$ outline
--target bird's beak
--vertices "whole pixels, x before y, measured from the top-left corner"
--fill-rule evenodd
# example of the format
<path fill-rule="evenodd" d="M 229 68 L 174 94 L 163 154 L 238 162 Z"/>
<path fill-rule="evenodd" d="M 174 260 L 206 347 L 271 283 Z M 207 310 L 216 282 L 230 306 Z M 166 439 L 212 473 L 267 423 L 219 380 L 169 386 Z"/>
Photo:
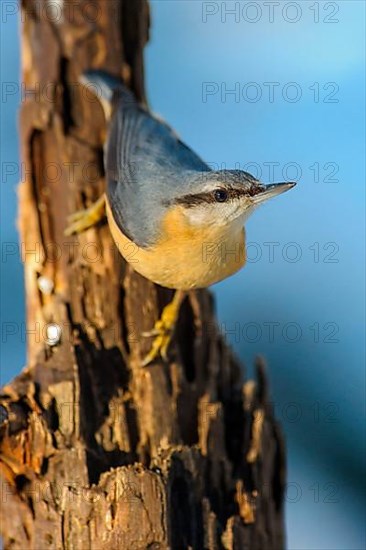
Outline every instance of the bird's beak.
<path fill-rule="evenodd" d="M 257 205 L 269 199 L 285 192 L 294 187 L 297 184 L 294 182 L 283 182 L 279 183 L 264 185 L 262 190 L 251 198 L 256 206 Z"/>

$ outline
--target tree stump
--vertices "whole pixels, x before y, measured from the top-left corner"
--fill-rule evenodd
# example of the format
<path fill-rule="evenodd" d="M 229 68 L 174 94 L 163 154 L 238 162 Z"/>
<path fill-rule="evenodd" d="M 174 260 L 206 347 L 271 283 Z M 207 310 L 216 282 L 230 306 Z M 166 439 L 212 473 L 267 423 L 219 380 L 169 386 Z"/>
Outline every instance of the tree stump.
<path fill-rule="evenodd" d="M 20 187 L 20 225 L 27 298 L 28 366 L 1 393 L 0 461 L 2 501 L 1 528 L 5 549 L 217 549 L 279 550 L 284 547 L 283 498 L 285 469 L 282 438 L 270 406 L 263 363 L 257 365 L 257 381 L 243 381 L 241 369 L 217 329 L 210 292 L 194 292 L 183 303 L 168 365 L 159 360 L 144 369 L 140 363 L 152 342 L 141 334 L 150 329 L 171 297 L 171 291 L 153 285 L 123 262 L 104 223 L 76 237 L 64 238 L 67 216 L 97 199 L 104 190 L 103 149 L 106 133 L 104 114 L 95 95 L 78 84 L 80 75 L 88 69 L 102 69 L 122 78 L 140 100 L 144 101 L 143 48 L 148 38 L 149 10 L 145 0 L 73 0 L 63 4 L 36 0 L 22 0 L 23 83 L 27 92 L 20 114 L 22 170 L 25 177 Z"/>

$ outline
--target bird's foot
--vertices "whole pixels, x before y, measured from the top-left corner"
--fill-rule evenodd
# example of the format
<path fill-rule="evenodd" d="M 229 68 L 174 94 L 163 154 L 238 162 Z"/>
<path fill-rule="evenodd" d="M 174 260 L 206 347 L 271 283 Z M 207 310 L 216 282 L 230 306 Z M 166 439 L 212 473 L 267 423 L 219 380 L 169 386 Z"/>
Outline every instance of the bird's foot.
<path fill-rule="evenodd" d="M 150 351 L 142 361 L 142 365 L 146 366 L 159 356 L 165 361 L 167 360 L 167 354 L 179 313 L 180 306 L 185 295 L 184 292 L 177 290 L 172 301 L 164 308 L 160 318 L 155 324 L 153 330 L 148 332 L 143 333 L 143 336 L 150 337 L 154 337 Z"/>
<path fill-rule="evenodd" d="M 82 232 L 93 226 L 103 219 L 105 215 L 105 195 L 103 194 L 99 199 L 88 208 L 83 210 L 78 211 L 68 217 L 68 221 L 69 225 L 64 232 L 65 236 L 70 236 L 73 234 Z"/>

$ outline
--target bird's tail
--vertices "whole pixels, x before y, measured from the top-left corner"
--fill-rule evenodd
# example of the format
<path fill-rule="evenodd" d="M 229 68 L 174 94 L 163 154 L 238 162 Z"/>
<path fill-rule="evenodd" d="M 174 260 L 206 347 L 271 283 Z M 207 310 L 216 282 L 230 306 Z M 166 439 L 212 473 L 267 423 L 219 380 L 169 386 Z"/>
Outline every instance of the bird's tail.
<path fill-rule="evenodd" d="M 134 95 L 124 84 L 122 80 L 108 73 L 101 70 L 90 70 L 83 73 L 80 79 L 81 84 L 88 88 L 90 92 L 94 94 L 99 100 L 103 108 L 107 122 L 111 119 L 112 113 L 115 105 L 121 102 L 122 105 L 126 107 L 131 106 L 137 106 L 137 102 Z"/>

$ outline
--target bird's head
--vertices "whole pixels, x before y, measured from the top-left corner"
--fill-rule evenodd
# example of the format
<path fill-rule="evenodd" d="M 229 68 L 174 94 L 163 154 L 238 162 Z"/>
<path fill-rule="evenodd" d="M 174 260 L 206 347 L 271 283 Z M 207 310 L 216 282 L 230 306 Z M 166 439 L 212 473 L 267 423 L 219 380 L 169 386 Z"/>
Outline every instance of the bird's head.
<path fill-rule="evenodd" d="M 237 225 L 242 227 L 246 220 L 255 209 L 264 202 L 290 189 L 296 185 L 294 182 L 287 182 L 265 185 L 246 172 L 238 170 L 224 170 L 220 171 L 210 171 L 201 173 L 198 177 L 192 174 L 189 181 L 185 186 L 186 194 L 179 193 L 177 197 L 169 200 L 170 206 L 180 206 L 190 224 L 200 226 L 218 225 L 227 226 Z"/>

